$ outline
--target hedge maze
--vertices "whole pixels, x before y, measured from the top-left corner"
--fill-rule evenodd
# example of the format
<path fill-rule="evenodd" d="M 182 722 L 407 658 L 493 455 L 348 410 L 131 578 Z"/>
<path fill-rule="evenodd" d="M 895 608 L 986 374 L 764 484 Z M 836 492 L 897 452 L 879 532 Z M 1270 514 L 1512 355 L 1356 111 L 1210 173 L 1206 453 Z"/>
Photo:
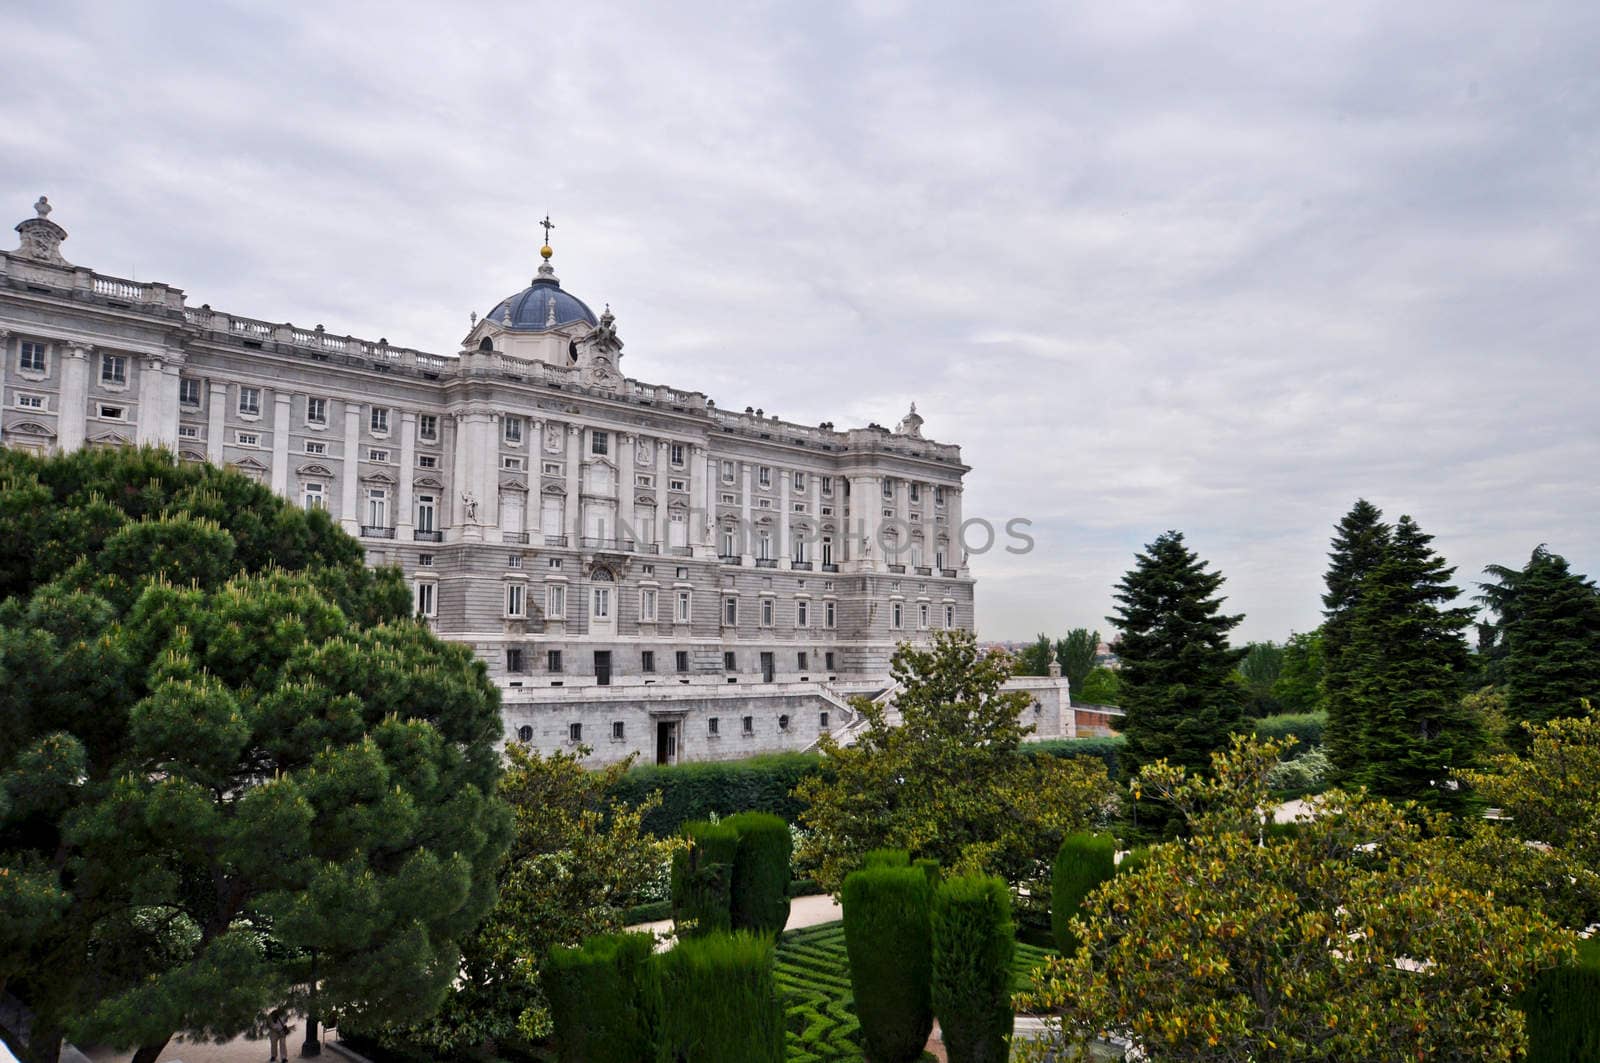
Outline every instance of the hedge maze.
<path fill-rule="evenodd" d="M 775 977 L 786 1011 L 788 1063 L 818 1063 L 822 1061 L 848 1061 L 858 1063 L 863 1059 L 854 1009 L 842 922 L 834 922 L 785 933 L 778 944 Z M 1051 952 L 1018 942 L 1013 967 L 1013 990 L 1027 988 L 1031 970 L 1042 963 Z"/>

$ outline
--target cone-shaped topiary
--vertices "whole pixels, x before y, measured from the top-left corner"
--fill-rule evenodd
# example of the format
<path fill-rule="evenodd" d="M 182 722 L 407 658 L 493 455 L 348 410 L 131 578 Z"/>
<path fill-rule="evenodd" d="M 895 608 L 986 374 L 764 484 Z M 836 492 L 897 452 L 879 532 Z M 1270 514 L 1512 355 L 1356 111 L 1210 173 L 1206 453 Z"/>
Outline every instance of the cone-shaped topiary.
<path fill-rule="evenodd" d="M 684 938 L 730 929 L 732 872 L 738 849 L 738 832 L 725 824 L 706 821 L 692 821 L 683 825 L 680 832 L 688 842 L 688 846 L 674 854 L 671 878 L 672 910 L 678 936 Z"/>
<path fill-rule="evenodd" d="M 1521 1006 L 1526 1013 L 1528 1036 L 1527 1063 L 1583 1063 L 1600 1059 L 1600 935 L 1581 943 L 1578 962 L 1541 972 L 1522 996 Z"/>
<path fill-rule="evenodd" d="M 888 849 L 876 849 L 868 851 L 864 856 L 861 865 L 862 869 L 877 867 L 904 867 L 910 865 L 910 854 L 906 850 Z"/>
<path fill-rule="evenodd" d="M 1068 836 L 1063 842 L 1053 867 L 1051 917 L 1053 933 L 1059 950 L 1068 957 L 1076 953 L 1080 943 L 1070 929 L 1070 921 L 1079 911 L 1082 900 L 1098 885 L 1115 874 L 1115 839 L 1108 834 L 1078 833 Z"/>
<path fill-rule="evenodd" d="M 1015 950 L 1015 933 L 1008 887 L 1001 878 L 989 876 L 964 876 L 943 881 L 933 896 L 930 922 L 932 943 L 931 998 L 950 1063 L 1006 1063 L 1008 1056 L 1014 1016 L 1011 1002 L 1012 962 Z"/>
<path fill-rule="evenodd" d="M 649 1058 L 654 1049 L 654 1009 L 649 999 L 655 988 L 648 969 L 655 939 L 648 933 L 601 935 L 585 941 L 581 948 L 558 948 L 551 951 L 542 979 L 555 1029 L 555 1043 L 560 1063 L 635 1063 Z"/>
<path fill-rule="evenodd" d="M 786 1048 L 784 1015 L 773 972 L 774 944 L 771 937 L 738 933 L 718 934 L 682 941 L 670 951 L 657 956 L 655 965 L 661 1009 L 656 1063 L 784 1063 Z"/>
<path fill-rule="evenodd" d="M 865 1057 L 871 1063 L 909 1063 L 920 1059 L 932 1026 L 930 991 L 931 943 L 929 917 L 931 890 L 926 873 L 921 868 L 875 866 L 848 875 L 842 886 L 843 921 L 856 1011 L 859 1021 Z"/>
<path fill-rule="evenodd" d="M 731 921 L 733 929 L 775 934 L 784 930 L 790 912 L 789 887 L 791 878 L 792 838 L 788 824 L 775 814 L 748 811 L 731 817 L 722 822 L 737 832 L 738 842 L 731 883 Z"/>

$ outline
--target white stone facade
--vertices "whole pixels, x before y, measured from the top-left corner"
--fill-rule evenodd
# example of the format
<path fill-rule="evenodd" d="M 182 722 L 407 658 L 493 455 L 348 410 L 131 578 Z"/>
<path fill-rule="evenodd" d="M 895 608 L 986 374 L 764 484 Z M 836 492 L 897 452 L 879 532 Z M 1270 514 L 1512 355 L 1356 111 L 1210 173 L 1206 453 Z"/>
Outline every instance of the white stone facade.
<path fill-rule="evenodd" d="M 508 738 L 526 734 L 543 749 L 589 744 L 598 762 L 637 752 L 646 760 L 718 758 L 805 746 L 848 719 L 845 695 L 884 691 L 894 645 L 973 624 L 973 586 L 960 545 L 963 473 L 959 447 L 924 439 L 915 409 L 895 429 L 792 425 L 753 409 L 726 411 L 699 392 L 640 382 L 621 373 L 622 344 L 609 309 L 600 316 L 561 288 L 547 259 L 530 285 L 475 321 L 458 354 L 442 355 L 192 306 L 177 287 L 105 276 L 62 259 L 63 231 L 42 199 L 15 252 L 0 254 L 0 442 L 44 452 L 150 443 L 175 449 L 183 459 L 232 466 L 300 505 L 323 507 L 365 545 L 370 562 L 402 567 L 422 612 L 442 637 L 471 644 L 503 691 Z"/>

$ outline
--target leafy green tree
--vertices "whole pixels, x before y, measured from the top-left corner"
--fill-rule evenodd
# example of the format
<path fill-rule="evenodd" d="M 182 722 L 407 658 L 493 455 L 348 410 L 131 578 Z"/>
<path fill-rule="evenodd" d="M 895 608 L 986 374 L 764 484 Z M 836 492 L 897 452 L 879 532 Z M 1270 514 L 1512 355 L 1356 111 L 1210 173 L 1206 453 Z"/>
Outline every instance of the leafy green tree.
<path fill-rule="evenodd" d="M 1288 830 L 1263 831 L 1261 809 L 1271 807 L 1268 778 L 1283 752 L 1281 745 L 1237 738 L 1199 779 L 1165 762 L 1144 768 L 1136 785 L 1178 809 L 1188 822 L 1188 837 L 1153 848 L 1139 870 L 1117 876 L 1093 895 L 1079 922 L 1085 948 L 1041 967 L 1022 1005 L 1054 1016 L 1059 1040 L 1081 1046 L 1106 1031 L 1128 1037 L 1150 1059 L 1203 1063 L 1428 1059 L 1514 1060 L 1525 1042 L 1518 996 L 1534 975 L 1567 954 L 1574 937 L 1540 912 L 1505 904 L 1494 894 L 1460 886 L 1445 818 L 1357 794 L 1327 793 L 1318 814 Z"/>
<path fill-rule="evenodd" d="M 1284 711 L 1274 691 L 1281 675 L 1285 657 L 1285 649 L 1272 641 L 1247 643 L 1245 653 L 1239 664 L 1239 673 L 1245 684 L 1247 700 L 1245 708 L 1245 717 L 1254 719 Z"/>
<path fill-rule="evenodd" d="M 1296 714 L 1323 712 L 1326 707 L 1323 685 L 1325 663 L 1322 634 L 1320 629 L 1312 632 L 1291 634 L 1283 649 L 1282 664 L 1271 693 L 1279 704 L 1281 712 Z"/>
<path fill-rule="evenodd" d="M 499 902 L 466 943 L 458 987 L 436 1019 L 427 1023 L 382 1031 L 387 1040 L 429 1049 L 437 1058 L 466 1053 L 484 1044 L 546 1037 L 552 1029 L 538 959 L 557 947 L 576 947 L 589 937 L 622 931 L 627 909 L 680 843 L 649 836 L 640 825 L 658 798 L 633 805 L 612 799 L 610 790 L 630 766 L 629 760 L 592 771 L 584 767 L 587 748 L 545 755 L 514 742 L 506 747 L 508 764 L 498 792 L 512 810 L 515 836 L 501 873 Z"/>
<path fill-rule="evenodd" d="M 1055 649 L 1055 645 L 1047 634 L 1040 633 L 1034 642 L 1029 644 L 1015 655 L 1015 674 L 1025 676 L 1046 676 L 1052 653 Z"/>
<path fill-rule="evenodd" d="M 1073 628 L 1065 637 L 1052 642 L 1048 636 L 1041 633 L 1035 642 L 1024 648 L 1017 656 L 1016 675 L 1045 676 L 1049 674 L 1050 657 L 1053 651 L 1064 676 L 1069 681 L 1069 689 L 1076 690 L 1086 679 L 1095 666 L 1100 640 L 1099 632 L 1083 628 Z"/>
<path fill-rule="evenodd" d="M 1382 559 L 1366 577 L 1347 630 L 1349 651 L 1344 660 L 1346 706 L 1362 723 L 1361 764 L 1355 778 L 1375 792 L 1388 797 L 1410 798 L 1445 807 L 1458 807 L 1465 792 L 1447 784 L 1453 772 L 1473 766 L 1487 743 L 1480 719 L 1461 704 L 1472 669 L 1462 632 L 1471 624 L 1471 610 L 1449 606 L 1460 592 L 1448 582 L 1454 570 L 1431 549 L 1431 540 L 1409 516 L 1402 516 L 1393 530 Z"/>
<path fill-rule="evenodd" d="M 334 1010 L 367 1021 L 423 1018 L 438 1007 L 457 971 L 460 942 L 494 902 L 494 873 L 508 836 L 505 811 L 493 798 L 501 727 L 497 692 L 469 650 L 441 642 L 410 617 L 410 597 L 397 571 L 367 572 L 360 547 L 319 512 L 304 513 L 242 477 L 152 451 L 89 451 L 47 460 L 10 452 L 0 455 L 0 526 L 8 536 L 0 587 L 0 878 L 19 882 L 0 889 L 0 975 L 38 1015 L 25 1059 L 53 1062 L 63 1034 L 138 1050 L 137 1061 L 153 1060 L 171 1036 L 228 1037 L 250 1028 L 266 1008 L 289 1002 L 315 1015 Z"/>
<path fill-rule="evenodd" d="M 1228 634 L 1244 617 L 1221 613 L 1224 598 L 1216 594 L 1225 579 L 1186 547 L 1182 533 L 1170 530 L 1149 544 L 1117 586 L 1118 612 L 1107 619 L 1121 632 L 1114 647 L 1122 663 L 1119 674 L 1126 746 L 1120 756 L 1125 772 L 1131 776 L 1142 766 L 1164 758 L 1198 771 L 1205 769 L 1211 752 L 1226 745 L 1227 737 L 1243 721 L 1239 690 L 1232 677 L 1245 651 L 1229 648 Z"/>
<path fill-rule="evenodd" d="M 1329 721 L 1323 737 L 1327 753 L 1334 766 L 1337 781 L 1353 780 L 1363 765 L 1365 719 L 1353 704 L 1350 689 L 1356 664 L 1350 647 L 1355 636 L 1354 615 L 1365 580 L 1384 558 L 1392 530 L 1382 519 L 1381 511 L 1364 499 L 1359 499 L 1337 526 L 1326 576 L 1326 591 L 1322 598 L 1325 621 L 1321 630 L 1324 660 L 1323 691 Z"/>
<path fill-rule="evenodd" d="M 1480 598 L 1496 610 L 1509 712 L 1515 720 L 1539 724 L 1557 717 L 1579 715 L 1582 698 L 1600 698 L 1600 591 L 1592 581 L 1571 570 L 1566 560 L 1540 545 L 1520 571 L 1493 564 L 1486 569 L 1498 582 L 1482 585 Z M 1518 731 L 1512 740 L 1520 746 L 1525 737 Z"/>
<path fill-rule="evenodd" d="M 1076 704 L 1119 706 L 1121 697 L 1121 684 L 1118 671 L 1101 666 L 1091 670 L 1080 687 L 1071 688 L 1071 699 Z"/>
<path fill-rule="evenodd" d="M 1048 863 L 1064 836 L 1105 814 L 1114 798 L 1101 761 L 1082 758 L 1029 757 L 1020 749 L 1030 702 L 1027 693 L 1003 689 L 1013 664 L 1007 655 L 982 652 L 969 632 L 940 630 L 927 650 L 903 643 L 893 658 L 893 676 L 903 686 L 895 701 L 902 723 L 892 726 L 881 707 L 859 698 L 852 703 L 866 719 L 855 744 L 843 747 L 826 735 L 820 742 L 827 771 L 802 780 L 795 792 L 809 805 L 800 818 L 809 833 L 801 843 L 799 858 L 825 889 L 835 890 L 871 849 L 893 848 L 932 858 L 954 872 L 981 871 L 1002 875 L 1013 887 L 1035 881 L 1034 896 L 1047 896 Z"/>

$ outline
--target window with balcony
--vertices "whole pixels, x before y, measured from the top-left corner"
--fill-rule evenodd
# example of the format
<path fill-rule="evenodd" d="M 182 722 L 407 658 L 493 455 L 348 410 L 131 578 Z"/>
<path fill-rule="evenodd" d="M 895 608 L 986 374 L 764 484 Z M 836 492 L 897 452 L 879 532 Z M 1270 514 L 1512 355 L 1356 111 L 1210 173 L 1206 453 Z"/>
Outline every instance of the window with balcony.
<path fill-rule="evenodd" d="M 388 513 L 388 496 L 387 489 L 381 488 L 370 488 L 367 493 L 367 524 L 370 528 L 379 529 L 387 528 L 389 524 Z"/>
<path fill-rule="evenodd" d="M 437 531 L 437 501 L 436 496 L 429 494 L 418 494 L 416 500 L 415 528 L 418 533 L 431 533 Z"/>

